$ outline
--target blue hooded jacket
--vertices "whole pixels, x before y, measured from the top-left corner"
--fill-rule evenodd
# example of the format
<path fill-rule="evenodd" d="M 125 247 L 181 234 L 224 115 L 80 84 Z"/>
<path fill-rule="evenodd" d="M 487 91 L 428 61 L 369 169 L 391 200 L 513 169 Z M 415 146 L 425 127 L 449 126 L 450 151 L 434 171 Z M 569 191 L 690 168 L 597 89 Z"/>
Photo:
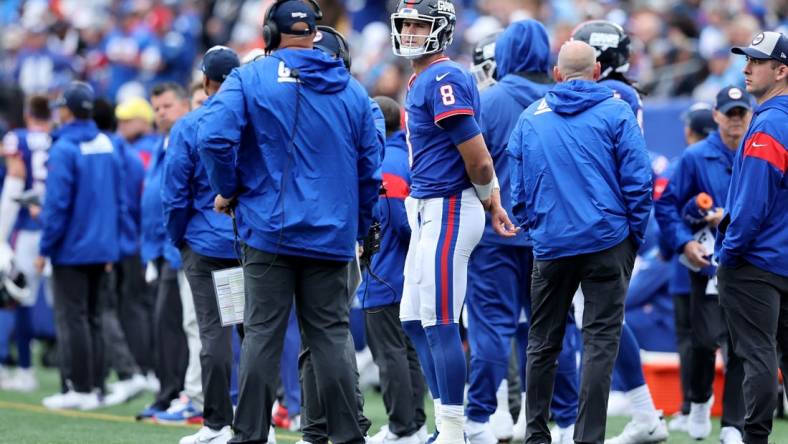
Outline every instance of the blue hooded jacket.
<path fill-rule="evenodd" d="M 64 125 L 54 134 L 56 141 L 52 146 L 47 164 L 46 195 L 41 216 L 43 228 L 39 254 L 50 257 L 52 265 L 73 265 L 98 264 L 118 261 L 120 254 L 121 217 L 124 211 L 123 166 L 119 154 L 120 146 L 98 130 L 94 122 L 86 120 L 76 120 Z"/>
<path fill-rule="evenodd" d="M 155 150 L 145 176 L 141 205 L 142 220 L 141 233 L 141 257 L 144 262 L 152 261 L 162 257 L 167 260 L 172 268 L 178 269 L 182 266 L 180 254 L 170 239 L 164 224 L 164 220 L 161 188 L 163 180 L 165 155 L 167 150 L 164 145 L 169 140 L 163 137 Z"/>
<path fill-rule="evenodd" d="M 185 241 L 193 251 L 203 256 L 227 259 L 237 258 L 234 249 L 234 237 L 231 217 L 213 211 L 215 194 L 211 188 L 207 174 L 200 159 L 196 143 L 198 121 L 204 112 L 204 107 L 211 99 L 210 97 L 203 106 L 191 112 L 176 122 L 171 131 L 170 142 L 164 163 L 163 183 L 161 194 L 164 212 L 164 222 L 170 237 L 177 247 L 181 247 Z"/>
<path fill-rule="evenodd" d="M 140 249 L 140 239 L 141 217 L 140 206 L 145 172 L 142 160 L 132 147 L 128 144 L 117 134 L 106 133 L 119 148 L 119 155 L 123 166 L 125 201 L 124 210 L 121 218 L 120 251 L 121 259 L 139 254 Z"/>
<path fill-rule="evenodd" d="M 715 253 L 719 263 L 727 267 L 735 267 L 745 261 L 759 268 L 788 278 L 788 197 L 788 124 L 788 96 L 783 95 L 767 100 L 755 109 L 750 126 L 735 157 L 730 187 L 725 206 L 725 212 L 716 241 Z"/>
<path fill-rule="evenodd" d="M 385 195 L 381 195 L 374 211 L 374 219 L 380 222 L 382 233 L 380 251 L 373 257 L 371 268 L 375 276 L 365 271 L 362 283 L 357 291 L 357 297 L 362 309 L 369 309 L 400 303 L 404 284 L 403 271 L 411 234 L 404 202 L 410 191 L 410 175 L 407 148 L 404 131 L 399 131 L 392 134 L 387 140 L 385 157 L 382 165 L 383 185 L 386 191 Z"/>
<path fill-rule="evenodd" d="M 548 76 L 550 65 L 550 47 L 547 32 L 541 23 L 530 19 L 512 23 L 496 41 L 495 52 L 498 82 L 481 93 L 482 120 L 481 125 L 483 136 L 492 157 L 501 189 L 501 201 L 508 214 L 512 214 L 509 170 L 509 159 L 505 151 L 511 133 L 521 113 L 532 103 L 545 95 L 553 85 Z M 495 233 L 490 222 L 489 214 L 485 213 L 487 219 L 482 243 L 505 245 L 530 246 L 531 242 L 528 232 L 524 231 L 512 238 L 505 238 Z"/>
<path fill-rule="evenodd" d="M 630 237 L 638 244 L 642 243 L 652 205 L 652 172 L 642 133 L 634 116 L 625 102 L 614 98 L 610 89 L 587 80 L 573 80 L 556 85 L 543 99 L 528 107 L 520 117 L 510 139 L 508 150 L 511 160 L 512 200 L 514 217 L 518 222 L 527 224 L 533 239 L 535 258 L 545 260 L 597 252 L 613 247 Z"/>
<path fill-rule="evenodd" d="M 687 242 L 693 240 L 693 233 L 688 222 L 682 218 L 682 209 L 701 192 L 709 194 L 712 198 L 714 207 L 722 207 L 727 198 L 730 183 L 734 153 L 723 142 L 718 132 L 714 131 L 706 138 L 687 148 L 684 152 L 660 199 L 655 202 L 656 216 L 662 231 L 674 251 L 680 255 Z M 708 267 L 704 272 L 713 274 L 714 267 Z"/>
<path fill-rule="evenodd" d="M 381 142 L 376 131 L 368 96 L 357 82 L 350 82 L 350 77 L 341 60 L 336 60 L 315 49 L 279 49 L 269 57 L 233 70 L 199 120 L 197 144 L 213 190 L 224 197 L 237 197 L 235 212 L 240 239 L 251 247 L 266 252 L 348 262 L 354 258 L 356 241 L 364 237 L 371 223 L 373 207 L 378 197 Z"/>

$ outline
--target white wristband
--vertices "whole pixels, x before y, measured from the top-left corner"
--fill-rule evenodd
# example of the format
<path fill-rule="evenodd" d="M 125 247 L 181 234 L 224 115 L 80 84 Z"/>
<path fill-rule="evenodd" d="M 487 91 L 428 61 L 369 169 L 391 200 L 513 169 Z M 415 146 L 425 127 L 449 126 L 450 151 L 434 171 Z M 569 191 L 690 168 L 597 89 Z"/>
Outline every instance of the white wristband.
<path fill-rule="evenodd" d="M 491 197 L 492 193 L 495 189 L 500 189 L 499 183 L 496 175 L 494 173 L 492 180 L 487 184 L 483 185 L 473 184 L 473 186 L 479 199 L 482 201 L 486 201 Z"/>

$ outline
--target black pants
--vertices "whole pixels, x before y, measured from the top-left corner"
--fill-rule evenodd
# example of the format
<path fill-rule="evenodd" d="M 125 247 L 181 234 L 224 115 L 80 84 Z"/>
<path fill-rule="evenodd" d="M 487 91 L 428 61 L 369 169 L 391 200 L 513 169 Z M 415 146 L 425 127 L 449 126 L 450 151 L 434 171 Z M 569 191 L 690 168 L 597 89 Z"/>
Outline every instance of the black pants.
<path fill-rule="evenodd" d="M 383 399 L 389 421 L 389 430 L 399 436 L 409 436 L 417 432 L 424 424 L 426 419 L 424 408 L 425 383 L 415 349 L 404 332 L 399 317 L 399 304 L 367 310 L 365 320 L 368 343 L 375 363 L 379 368 Z"/>
<path fill-rule="evenodd" d="M 742 430 L 744 422 L 744 402 L 742 388 L 744 376 L 742 360 L 732 349 L 730 335 L 724 321 L 724 315 L 717 296 L 707 295 L 706 290 L 709 278 L 699 273 L 690 272 L 691 289 L 690 302 L 690 313 L 692 329 L 692 355 L 690 369 L 690 401 L 694 403 L 704 403 L 713 395 L 713 383 L 715 376 L 716 349 L 722 348 L 725 364 L 725 378 L 723 396 L 723 415 L 721 419 L 721 427 L 731 426 Z"/>
<path fill-rule="evenodd" d="M 203 256 L 196 253 L 187 246 L 181 250 L 185 273 L 190 285 L 192 292 L 202 348 L 200 354 L 202 385 L 204 397 L 204 407 L 203 411 L 204 425 L 216 430 L 232 424 L 233 415 L 232 404 L 230 397 L 230 378 L 233 358 L 232 351 L 232 327 L 222 327 L 212 277 L 213 271 L 240 266 L 238 261 Z"/>
<path fill-rule="evenodd" d="M 160 389 L 155 400 L 155 405 L 160 408 L 167 408 L 172 400 L 178 397 L 183 388 L 188 360 L 188 347 L 186 338 L 183 328 L 183 311 L 180 296 L 176 270 L 172 268 L 166 260 L 160 258 L 155 261 L 158 271 L 157 296 L 155 304 L 154 319 L 156 350 L 156 373 L 160 383 Z"/>
<path fill-rule="evenodd" d="M 304 344 L 310 350 L 319 399 L 324 407 L 329 438 L 336 444 L 360 444 L 365 441 L 357 419 L 358 404 L 351 357 L 347 352 L 349 332 L 348 316 L 351 293 L 348 283 L 348 263 L 270 254 L 245 245 L 244 250 L 244 267 L 246 295 L 244 325 L 245 335 L 242 347 L 239 377 L 239 398 L 233 426 L 235 435 L 231 442 L 242 443 L 266 443 L 271 419 L 271 411 L 275 398 L 284 338 L 292 305 L 294 301 Z"/>
<path fill-rule="evenodd" d="M 121 264 L 117 264 L 107 276 L 102 287 L 102 322 L 105 351 L 105 366 L 103 374 L 105 380 L 112 368 L 116 371 L 119 380 L 125 380 L 131 378 L 135 373 L 140 373 L 140 369 L 137 365 L 134 357 L 130 350 L 124 331 L 121 325 L 119 309 L 120 301 L 120 284 L 118 268 Z"/>
<path fill-rule="evenodd" d="M 690 396 L 689 392 L 690 382 L 690 365 L 692 353 L 692 334 L 690 316 L 690 298 L 689 294 L 674 294 L 673 298 L 675 329 L 680 368 L 680 378 L 682 393 L 681 413 L 685 415 L 689 414 L 690 410 Z"/>
<path fill-rule="evenodd" d="M 153 320 L 155 296 L 155 288 L 145 283 L 144 270 L 141 260 L 137 254 L 123 259 L 115 268 L 117 275 L 117 282 L 119 293 L 118 306 L 117 310 L 120 323 L 130 351 L 141 372 L 146 373 L 154 369 L 153 334 Z"/>
<path fill-rule="evenodd" d="M 567 317 L 577 288 L 581 285 L 584 295 L 583 344 L 583 369 L 579 394 L 579 406 L 574 438 L 576 443 L 604 443 L 607 406 L 613 366 L 617 356 L 624 313 L 624 304 L 636 252 L 636 244 L 628 239 L 616 246 L 600 252 L 550 260 L 535 260 L 532 276 L 532 313 L 527 352 L 527 419 L 526 444 L 550 442 L 548 421 L 557 366 L 557 359 L 562 347 Z"/>
<path fill-rule="evenodd" d="M 66 387 L 81 393 L 91 392 L 95 389 L 103 390 L 104 347 L 101 318 L 101 288 L 106 275 L 104 263 L 91 265 L 53 265 L 54 314 L 56 322 L 58 346 L 62 379 Z"/>
<path fill-rule="evenodd" d="M 748 444 L 766 444 L 772 429 L 773 415 L 777 404 L 778 366 L 778 348 L 781 352 L 780 366 L 784 375 L 788 375 L 788 278 L 761 269 L 746 262 L 736 268 L 720 267 L 718 271 L 718 284 L 721 304 L 730 330 L 734 351 L 742 358 L 745 376 L 743 385 L 746 414 L 744 429 L 744 441 Z M 788 378 L 784 378 L 784 383 L 788 388 Z"/>

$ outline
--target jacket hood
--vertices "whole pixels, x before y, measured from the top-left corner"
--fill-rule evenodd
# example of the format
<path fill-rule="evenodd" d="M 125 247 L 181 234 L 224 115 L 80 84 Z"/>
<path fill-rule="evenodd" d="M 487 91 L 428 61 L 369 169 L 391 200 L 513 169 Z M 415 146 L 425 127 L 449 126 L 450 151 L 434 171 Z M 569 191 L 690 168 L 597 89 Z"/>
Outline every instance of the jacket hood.
<path fill-rule="evenodd" d="M 317 49 L 310 50 L 304 49 L 290 49 L 286 48 L 275 52 L 271 57 L 276 57 L 282 59 L 288 68 L 298 70 L 298 77 L 306 88 L 325 94 L 331 94 L 344 90 L 350 80 L 350 76 L 341 59 L 334 59 Z"/>
<path fill-rule="evenodd" d="M 783 110 L 781 111 L 788 113 L 788 95 L 781 95 L 772 98 L 757 107 L 755 111 L 756 113 L 760 113 L 766 110 L 771 108 Z"/>
<path fill-rule="evenodd" d="M 592 81 L 584 80 L 573 80 L 557 84 L 544 98 L 551 109 L 558 114 L 571 115 L 577 114 L 590 108 L 607 99 L 613 97 L 613 92 L 608 88 Z"/>
<path fill-rule="evenodd" d="M 501 79 L 508 74 L 518 72 L 529 72 L 548 73 L 550 66 L 550 47 L 547 32 L 542 24 L 532 19 L 514 22 L 497 39 L 495 47 L 495 57 L 497 69 L 497 79 Z"/>
<path fill-rule="evenodd" d="M 58 128 L 53 134 L 53 139 L 56 140 L 62 138 L 76 142 L 88 141 L 93 139 L 98 135 L 99 131 L 95 123 L 91 120 L 74 120 Z"/>

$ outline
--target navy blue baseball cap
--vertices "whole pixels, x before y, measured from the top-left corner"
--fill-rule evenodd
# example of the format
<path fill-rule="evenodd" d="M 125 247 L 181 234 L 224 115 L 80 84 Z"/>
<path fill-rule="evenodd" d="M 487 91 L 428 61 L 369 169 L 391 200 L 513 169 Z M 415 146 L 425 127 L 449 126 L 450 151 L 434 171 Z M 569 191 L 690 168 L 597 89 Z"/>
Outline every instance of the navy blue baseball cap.
<path fill-rule="evenodd" d="M 715 105 L 715 109 L 720 112 L 725 113 L 736 107 L 741 107 L 748 110 L 752 109 L 752 104 L 750 95 L 743 89 L 735 86 L 729 86 L 720 90 L 717 95 Z"/>
<path fill-rule="evenodd" d="M 217 45 L 210 48 L 205 54 L 202 61 L 201 70 L 208 79 L 218 82 L 223 82 L 233 69 L 240 66 L 240 61 L 236 52 L 225 46 Z"/>
<path fill-rule="evenodd" d="M 333 57 L 342 59 L 347 69 L 350 69 L 351 62 L 348 45 L 346 41 L 341 41 L 343 38 L 339 32 L 328 26 L 319 25 L 313 41 L 313 46 L 330 55 Z"/>
<path fill-rule="evenodd" d="M 74 113 L 83 112 L 92 112 L 94 107 L 95 95 L 93 88 L 88 83 L 77 81 L 72 81 L 66 88 L 58 99 L 51 103 L 51 108 L 66 107 Z"/>
<path fill-rule="evenodd" d="M 748 47 L 732 47 L 731 52 L 735 54 L 745 55 L 753 59 L 757 59 L 764 60 L 769 59 L 776 60 L 788 65 L 788 37 L 780 33 L 772 31 L 767 31 L 756 34 L 751 43 Z"/>
<path fill-rule="evenodd" d="M 708 104 L 703 102 L 699 102 L 692 105 L 688 111 L 683 115 L 683 119 L 686 126 L 696 133 L 705 137 L 706 136 L 717 129 L 717 125 L 713 118 L 712 107 Z"/>
<path fill-rule="evenodd" d="M 281 33 L 285 34 L 306 35 L 315 31 L 317 17 L 316 12 L 312 6 L 301 0 L 287 0 L 277 6 L 272 18 Z M 303 31 L 299 31 L 293 30 L 293 25 L 300 22 L 307 24 L 309 30 Z"/>

